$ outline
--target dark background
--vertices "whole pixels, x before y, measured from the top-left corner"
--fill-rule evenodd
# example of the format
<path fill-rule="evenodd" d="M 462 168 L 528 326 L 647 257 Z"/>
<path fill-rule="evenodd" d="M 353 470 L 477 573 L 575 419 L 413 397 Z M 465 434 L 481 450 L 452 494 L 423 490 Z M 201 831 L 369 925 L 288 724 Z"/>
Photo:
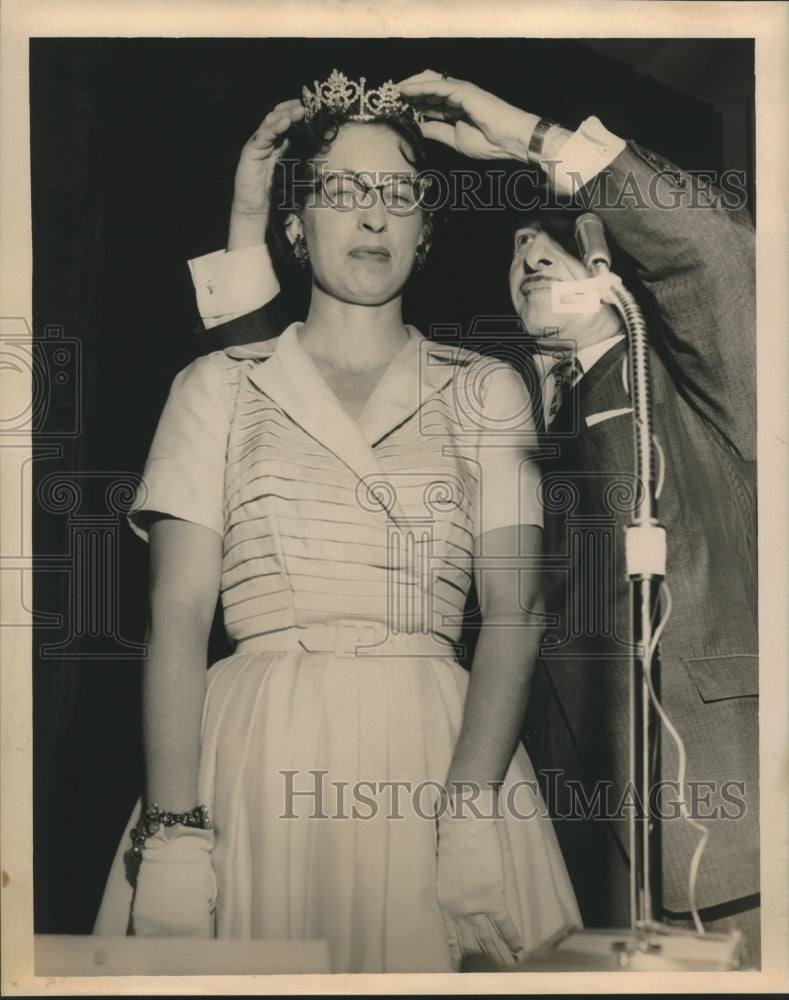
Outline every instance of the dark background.
<path fill-rule="evenodd" d="M 33 635 L 35 931 L 42 933 L 90 933 L 112 856 L 142 783 L 139 694 L 139 647 L 145 635 L 147 552 L 106 497 L 107 482 L 140 472 L 172 377 L 200 351 L 195 331 L 199 321 L 185 260 L 224 246 L 234 170 L 240 148 L 268 110 L 337 67 L 353 78 L 364 74 L 373 86 L 388 78 L 398 80 L 428 67 L 474 82 L 525 109 L 574 127 L 593 113 L 609 128 L 692 170 L 745 170 L 750 210 L 754 210 L 753 40 L 285 39 L 32 39 L 30 49 L 34 334 L 52 355 L 52 333 L 71 346 L 70 376 L 65 387 L 51 383 L 38 419 L 34 463 L 35 614 L 39 624 Z M 406 318 L 428 335 L 432 323 L 468 325 L 477 313 L 510 315 L 506 276 L 510 246 L 502 213 L 454 212 L 416 289 L 407 299 Z M 56 491 L 40 502 L 53 475 L 79 484 L 81 503 L 58 507 Z M 79 548 L 90 536 L 100 556 Z M 99 609 L 86 619 L 85 601 Z M 211 653 L 223 652 L 218 634 Z"/>

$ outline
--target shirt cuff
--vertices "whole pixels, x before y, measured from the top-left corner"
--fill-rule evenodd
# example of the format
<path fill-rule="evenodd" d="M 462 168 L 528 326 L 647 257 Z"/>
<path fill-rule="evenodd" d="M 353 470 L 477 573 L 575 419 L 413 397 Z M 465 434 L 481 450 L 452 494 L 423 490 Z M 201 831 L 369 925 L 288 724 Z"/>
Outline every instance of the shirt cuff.
<path fill-rule="evenodd" d="M 625 141 L 607 130 L 596 116 L 592 116 L 583 121 L 579 127 L 562 146 L 555 160 L 544 163 L 556 192 L 567 195 L 576 193 L 611 163 L 626 147 Z"/>
<path fill-rule="evenodd" d="M 280 289 L 265 243 L 234 251 L 221 250 L 187 261 L 196 293 L 198 310 L 206 328 L 210 328 L 260 308 L 275 297 Z"/>

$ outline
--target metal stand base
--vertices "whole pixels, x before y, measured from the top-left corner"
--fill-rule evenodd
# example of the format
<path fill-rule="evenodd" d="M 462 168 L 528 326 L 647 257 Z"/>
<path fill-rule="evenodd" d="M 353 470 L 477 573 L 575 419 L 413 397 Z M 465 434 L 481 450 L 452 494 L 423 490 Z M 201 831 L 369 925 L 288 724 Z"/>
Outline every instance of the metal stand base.
<path fill-rule="evenodd" d="M 613 929 L 565 930 L 515 966 L 503 968 L 483 960 L 471 959 L 464 963 L 463 972 L 557 972 L 604 971 L 649 972 L 670 971 L 723 971 L 739 969 L 742 936 L 738 930 L 728 934 L 709 933 L 700 935 L 695 932 L 655 924 L 647 930 Z"/>

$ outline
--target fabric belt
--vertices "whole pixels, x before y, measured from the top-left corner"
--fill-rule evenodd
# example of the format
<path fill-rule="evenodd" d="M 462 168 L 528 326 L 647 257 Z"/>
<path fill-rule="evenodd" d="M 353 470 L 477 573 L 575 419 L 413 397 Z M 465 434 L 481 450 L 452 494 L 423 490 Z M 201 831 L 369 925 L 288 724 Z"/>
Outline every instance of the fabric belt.
<path fill-rule="evenodd" d="M 237 645 L 236 652 L 242 653 L 264 651 L 278 652 L 293 651 L 330 652 L 342 658 L 393 656 L 455 656 L 454 646 L 432 633 L 394 633 L 382 622 L 353 619 L 348 619 L 300 628 L 296 627 L 244 639 Z"/>

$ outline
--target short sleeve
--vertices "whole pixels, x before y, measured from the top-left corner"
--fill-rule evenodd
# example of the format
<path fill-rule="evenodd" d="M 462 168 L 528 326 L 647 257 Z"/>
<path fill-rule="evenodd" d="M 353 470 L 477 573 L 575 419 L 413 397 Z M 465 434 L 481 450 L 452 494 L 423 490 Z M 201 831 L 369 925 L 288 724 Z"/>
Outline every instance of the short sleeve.
<path fill-rule="evenodd" d="M 477 537 L 487 531 L 521 524 L 544 525 L 539 495 L 540 474 L 536 459 L 538 441 L 532 413 L 532 399 L 521 376 L 508 364 L 500 361 L 491 371 L 488 364 L 482 383 L 482 406 L 478 416 L 477 459 L 480 471 L 479 493 L 475 533 Z"/>
<path fill-rule="evenodd" d="M 200 524 L 222 535 L 224 527 L 224 476 L 229 420 L 227 407 L 221 392 L 220 373 L 216 356 L 208 355 L 198 359 L 176 376 L 158 424 L 143 475 L 143 480 L 129 514 L 130 526 L 145 540 L 152 515 L 159 513 Z"/>

